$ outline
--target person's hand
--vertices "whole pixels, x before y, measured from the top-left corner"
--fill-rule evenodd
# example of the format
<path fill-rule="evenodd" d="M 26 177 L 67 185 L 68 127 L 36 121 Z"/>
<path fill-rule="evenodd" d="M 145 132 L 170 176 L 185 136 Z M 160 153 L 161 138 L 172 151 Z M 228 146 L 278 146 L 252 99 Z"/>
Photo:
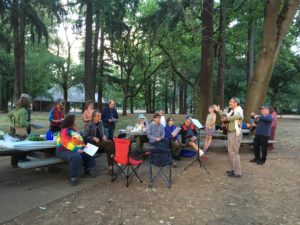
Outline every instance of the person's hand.
<path fill-rule="evenodd" d="M 171 134 L 174 139 L 176 136 L 175 134 Z"/>
<path fill-rule="evenodd" d="M 194 136 L 190 139 L 192 139 L 192 141 L 196 141 L 197 138 Z"/>
<path fill-rule="evenodd" d="M 81 154 L 85 151 L 82 150 L 81 149 L 77 150 L 78 153 Z"/>
<path fill-rule="evenodd" d="M 104 135 L 103 134 L 102 140 L 106 141 L 107 139 L 108 138 Z"/>
<path fill-rule="evenodd" d="M 114 121 L 112 119 L 108 119 L 109 124 L 110 123 Z"/>
<path fill-rule="evenodd" d="M 253 112 L 251 113 L 251 117 L 255 117 L 256 114 Z"/>
<path fill-rule="evenodd" d="M 93 141 L 98 144 L 100 142 L 99 138 L 95 137 L 93 137 Z"/>
<path fill-rule="evenodd" d="M 220 106 L 218 105 L 213 105 L 214 110 L 218 112 L 219 110 L 220 112 Z"/>
<path fill-rule="evenodd" d="M 162 139 L 159 137 L 154 139 L 157 141 L 158 142 Z"/>
<path fill-rule="evenodd" d="M 221 118 L 221 121 L 224 122 L 228 121 L 228 118 L 225 116 Z"/>

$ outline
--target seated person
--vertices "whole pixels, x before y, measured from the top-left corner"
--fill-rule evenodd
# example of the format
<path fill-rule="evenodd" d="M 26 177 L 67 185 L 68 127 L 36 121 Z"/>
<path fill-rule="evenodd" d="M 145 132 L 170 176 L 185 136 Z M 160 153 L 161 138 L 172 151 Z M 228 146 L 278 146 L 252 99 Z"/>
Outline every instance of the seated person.
<path fill-rule="evenodd" d="M 70 184 L 73 186 L 78 184 L 79 178 L 81 173 L 82 162 L 85 170 L 84 173 L 84 177 L 96 177 L 92 174 L 92 170 L 95 166 L 95 159 L 89 155 L 84 152 L 83 149 L 85 145 L 83 138 L 78 131 L 75 124 L 75 115 L 71 114 L 66 116 L 62 122 L 61 131 L 57 137 L 56 157 L 68 162 L 69 166 L 69 176 Z"/>
<path fill-rule="evenodd" d="M 186 115 L 184 123 L 181 126 L 181 131 L 180 131 L 182 139 L 182 142 L 187 145 L 193 148 L 193 149 L 197 154 L 198 152 L 198 147 L 196 143 L 197 139 L 197 132 L 195 128 L 195 125 L 193 124 L 192 123 L 190 116 Z"/>
<path fill-rule="evenodd" d="M 169 143 L 168 139 L 165 139 L 165 133 L 164 126 L 160 124 L 160 114 L 156 113 L 153 116 L 153 122 L 152 122 L 148 125 L 147 132 L 147 136 L 149 140 L 149 143 L 157 148 L 169 149 Z"/>
<path fill-rule="evenodd" d="M 165 139 L 166 137 L 169 141 L 169 142 L 171 149 L 173 159 L 178 160 L 180 160 L 181 144 L 178 140 L 178 134 L 173 134 L 173 133 L 176 128 L 176 127 L 174 124 L 174 120 L 173 118 L 169 118 L 168 117 L 167 122 L 165 129 Z"/>
<path fill-rule="evenodd" d="M 132 132 L 145 132 L 147 128 L 147 121 L 146 117 L 142 114 L 139 114 L 137 123 L 136 123 L 134 128 Z M 149 138 L 148 140 L 147 135 L 135 135 L 134 138 L 136 142 L 136 149 L 138 152 L 142 151 L 143 147 L 143 143 L 145 143 L 149 142 Z"/>
<path fill-rule="evenodd" d="M 108 168 L 108 174 L 111 174 L 112 167 L 114 162 L 113 156 L 114 152 L 114 144 L 112 141 L 108 140 L 104 134 L 104 130 L 103 125 L 101 119 L 101 114 L 99 111 L 95 110 L 92 114 L 92 119 L 87 125 L 85 129 L 85 140 L 89 143 L 93 144 L 99 147 L 99 150 L 102 151 L 106 152 L 107 156 Z"/>

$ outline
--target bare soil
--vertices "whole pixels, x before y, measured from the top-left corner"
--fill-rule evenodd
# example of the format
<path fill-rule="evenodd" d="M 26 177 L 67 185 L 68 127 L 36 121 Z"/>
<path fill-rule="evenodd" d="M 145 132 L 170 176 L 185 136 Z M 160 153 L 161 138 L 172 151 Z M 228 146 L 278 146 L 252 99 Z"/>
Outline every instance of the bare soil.
<path fill-rule="evenodd" d="M 128 224 L 146 225 L 169 224 L 179 225 L 192 224 L 225 225 L 264 224 L 277 225 L 281 224 L 300 225 L 300 140 L 298 136 L 300 132 L 300 120 L 280 119 L 276 138 L 279 142 L 274 151 L 269 152 L 268 159 L 265 165 L 258 165 L 248 162 L 253 156 L 247 145 L 241 148 L 241 160 L 243 175 L 241 179 L 229 178 L 225 173 L 229 166 L 226 150 L 221 141 L 216 141 L 207 155 L 206 166 L 211 173 L 207 174 L 196 163 L 186 171 L 182 170 L 193 159 L 187 158 L 178 162 L 178 168 L 173 169 L 173 187 L 169 190 L 164 182 L 156 182 L 152 188 L 148 188 L 148 162 L 145 162 L 141 171 L 141 175 L 144 180 L 142 184 L 135 178 L 127 189 L 123 180 L 119 179 L 111 183 L 109 177 L 102 172 L 96 179 L 100 180 L 94 185 L 73 193 L 48 204 L 41 208 L 36 208 L 5 223 L 9 225 L 16 224 L 40 225 L 61 224 L 111 224 L 115 225 Z"/>

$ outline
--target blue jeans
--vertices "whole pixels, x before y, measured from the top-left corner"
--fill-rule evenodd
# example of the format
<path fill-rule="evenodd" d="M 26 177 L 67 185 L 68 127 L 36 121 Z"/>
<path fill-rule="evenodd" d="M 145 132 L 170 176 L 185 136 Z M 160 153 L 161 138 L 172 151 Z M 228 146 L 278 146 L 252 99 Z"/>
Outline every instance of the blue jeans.
<path fill-rule="evenodd" d="M 161 139 L 163 140 L 156 142 L 158 141 L 150 143 L 151 145 L 157 148 L 168 149 L 170 149 L 169 142 L 169 140 L 164 138 L 165 139 Z"/>
<path fill-rule="evenodd" d="M 109 140 L 113 140 L 114 134 L 114 132 L 115 128 L 110 128 L 104 127 L 104 133 L 108 141 Z"/>
<path fill-rule="evenodd" d="M 89 170 L 94 167 L 95 167 L 95 159 L 91 156 L 85 153 L 80 154 L 76 152 L 72 152 L 68 150 L 65 150 L 61 151 L 56 151 L 56 157 L 68 162 L 69 168 L 69 178 L 79 177 L 81 173 L 82 162 L 85 169 L 85 171 Z"/>

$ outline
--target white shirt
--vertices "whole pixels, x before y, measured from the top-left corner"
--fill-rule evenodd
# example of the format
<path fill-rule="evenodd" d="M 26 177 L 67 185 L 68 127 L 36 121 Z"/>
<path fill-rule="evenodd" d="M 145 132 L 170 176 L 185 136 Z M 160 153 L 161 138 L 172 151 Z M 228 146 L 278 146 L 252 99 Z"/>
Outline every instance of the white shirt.
<path fill-rule="evenodd" d="M 164 116 L 161 116 L 160 123 L 162 125 L 165 127 L 166 125 L 166 121 Z"/>

